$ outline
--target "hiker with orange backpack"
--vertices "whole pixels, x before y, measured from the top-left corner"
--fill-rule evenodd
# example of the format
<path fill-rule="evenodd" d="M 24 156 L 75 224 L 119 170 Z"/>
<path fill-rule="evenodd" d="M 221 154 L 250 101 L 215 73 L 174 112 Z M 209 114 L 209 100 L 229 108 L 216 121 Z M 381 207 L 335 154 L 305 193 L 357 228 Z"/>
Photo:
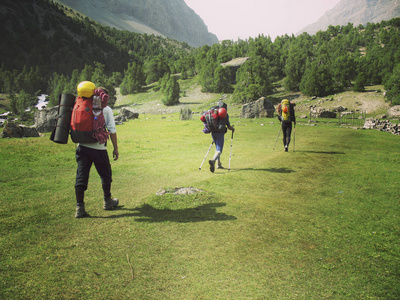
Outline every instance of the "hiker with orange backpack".
<path fill-rule="evenodd" d="M 295 103 L 291 102 L 287 99 L 284 99 L 277 106 L 278 118 L 281 122 L 281 129 L 283 133 L 283 138 L 284 152 L 288 152 L 289 145 L 291 140 L 292 124 L 296 125 L 296 120 L 294 108 L 296 105 Z"/>
<path fill-rule="evenodd" d="M 107 105 L 109 96 L 107 90 L 103 88 L 96 88 L 93 82 L 87 81 L 83 81 L 77 87 L 78 96 L 73 109 L 71 119 L 71 138 L 73 142 L 78 143 L 76 151 L 77 170 L 75 186 L 76 202 L 76 212 L 75 217 L 80 218 L 89 216 L 85 209 L 84 198 L 84 194 L 88 186 L 89 176 L 91 167 L 93 163 L 101 179 L 104 198 L 103 210 L 110 210 L 114 208 L 119 204 L 119 200 L 111 197 L 111 192 L 112 172 L 107 149 L 107 141 L 109 136 L 113 146 L 113 157 L 116 161 L 119 157 L 116 129 L 112 109 Z"/>

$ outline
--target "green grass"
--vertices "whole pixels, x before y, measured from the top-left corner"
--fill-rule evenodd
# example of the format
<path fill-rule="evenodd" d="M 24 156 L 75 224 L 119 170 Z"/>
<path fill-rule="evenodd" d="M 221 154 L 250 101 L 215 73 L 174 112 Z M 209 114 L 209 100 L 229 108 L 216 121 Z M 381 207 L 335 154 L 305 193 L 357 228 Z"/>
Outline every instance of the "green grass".
<path fill-rule="evenodd" d="M 295 152 L 283 153 L 280 138 L 275 150 L 272 150 L 280 127 L 269 119 L 248 120 L 233 118 L 236 130 L 232 148 L 231 168 L 209 173 L 207 160 L 200 172 L 199 167 L 211 142 L 211 137 L 202 133 L 202 124 L 199 120 L 179 121 L 178 114 L 165 116 L 153 115 L 146 119 L 140 118 L 117 127 L 121 159 L 113 163 L 113 195 L 120 199 L 121 207 L 113 211 L 103 211 L 100 179 L 96 172 L 92 171 L 85 203 L 91 218 L 75 219 L 74 183 L 76 167 L 73 144 L 59 145 L 51 142 L 49 138 L 9 139 L 0 140 L 0 184 L 1 196 L 0 221 L 0 299 L 378 299 L 400 299 L 400 201 L 398 192 L 400 155 L 398 150 L 399 137 L 382 132 L 339 128 L 323 124 L 313 127 L 300 124 L 296 126 Z M 190 186 L 205 190 L 201 194 L 186 196 L 155 196 L 158 189 Z M 222 163 L 228 167 L 231 136 L 227 133 Z"/>

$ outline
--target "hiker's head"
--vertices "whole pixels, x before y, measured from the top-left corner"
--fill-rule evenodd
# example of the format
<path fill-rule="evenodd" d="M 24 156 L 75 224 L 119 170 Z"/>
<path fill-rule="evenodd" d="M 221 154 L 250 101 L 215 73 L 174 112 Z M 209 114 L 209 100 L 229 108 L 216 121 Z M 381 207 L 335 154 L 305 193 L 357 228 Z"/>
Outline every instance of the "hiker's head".
<path fill-rule="evenodd" d="M 228 104 L 224 103 L 222 100 L 218 102 L 218 107 L 221 108 L 225 108 L 227 111 L 227 105 Z"/>
<path fill-rule="evenodd" d="M 89 81 L 84 81 L 80 83 L 79 83 L 77 87 L 77 92 L 79 97 L 85 98 L 89 98 L 93 96 L 94 95 L 95 85 L 95 84 Z"/>

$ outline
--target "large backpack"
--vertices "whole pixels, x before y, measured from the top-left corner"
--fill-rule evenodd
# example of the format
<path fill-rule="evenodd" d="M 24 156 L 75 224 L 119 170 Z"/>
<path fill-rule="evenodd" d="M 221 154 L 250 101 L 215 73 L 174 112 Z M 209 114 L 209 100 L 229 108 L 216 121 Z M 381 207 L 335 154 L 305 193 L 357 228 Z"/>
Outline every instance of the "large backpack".
<path fill-rule="evenodd" d="M 220 107 L 218 106 L 213 106 L 202 115 L 200 119 L 204 122 L 204 127 L 203 131 L 204 133 L 217 132 L 224 132 L 226 129 L 226 121 L 225 117 L 223 118 L 219 117 L 219 111 Z"/>
<path fill-rule="evenodd" d="M 282 122 L 289 123 L 291 122 L 291 105 L 289 100 L 285 99 L 281 101 L 282 117 Z"/>
<path fill-rule="evenodd" d="M 75 143 L 94 143 L 99 141 L 93 137 L 93 125 L 94 115 L 92 111 L 93 98 L 85 98 L 77 97 L 75 104 L 73 108 L 71 119 L 71 130 L 70 132 L 72 141 Z"/>

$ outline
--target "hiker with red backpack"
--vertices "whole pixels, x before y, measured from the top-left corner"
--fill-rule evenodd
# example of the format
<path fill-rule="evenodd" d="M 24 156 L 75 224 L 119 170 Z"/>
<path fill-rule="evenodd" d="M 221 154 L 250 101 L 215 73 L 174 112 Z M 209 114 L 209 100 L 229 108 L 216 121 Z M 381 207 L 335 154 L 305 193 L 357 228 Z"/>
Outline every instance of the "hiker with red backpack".
<path fill-rule="evenodd" d="M 89 216 L 85 209 L 84 198 L 84 194 L 87 189 L 88 185 L 90 170 L 93 163 L 101 179 L 104 198 L 103 210 L 110 210 L 114 208 L 119 204 L 119 200 L 111 197 L 111 193 L 112 171 L 107 150 L 107 141 L 109 137 L 113 146 L 113 157 L 116 161 L 119 157 L 116 129 L 112 109 L 107 105 L 109 96 L 107 90 L 103 88 L 96 88 L 93 82 L 87 81 L 83 81 L 77 87 L 78 96 L 73 109 L 71 119 L 71 138 L 73 142 L 78 143 L 76 151 L 77 170 L 75 187 L 76 201 L 76 218 L 81 218 Z"/>
<path fill-rule="evenodd" d="M 287 99 L 284 99 L 277 106 L 278 118 L 281 122 L 281 129 L 283 133 L 283 137 L 284 151 L 288 152 L 289 145 L 291 140 L 292 125 L 292 121 L 295 127 L 296 123 L 296 120 L 294 108 L 296 105 L 295 103 L 291 102 Z"/>
<path fill-rule="evenodd" d="M 214 144 L 215 142 L 216 150 L 213 159 L 209 160 L 210 171 L 214 173 L 216 164 L 219 169 L 223 169 L 220 158 L 223 150 L 224 144 L 224 136 L 227 131 L 227 128 L 233 132 L 234 132 L 234 127 L 230 125 L 229 116 L 227 110 L 227 104 L 222 101 L 220 101 L 217 106 L 210 108 L 206 113 L 202 115 L 200 119 L 204 122 L 204 126 L 203 133 L 211 133 Z"/>

